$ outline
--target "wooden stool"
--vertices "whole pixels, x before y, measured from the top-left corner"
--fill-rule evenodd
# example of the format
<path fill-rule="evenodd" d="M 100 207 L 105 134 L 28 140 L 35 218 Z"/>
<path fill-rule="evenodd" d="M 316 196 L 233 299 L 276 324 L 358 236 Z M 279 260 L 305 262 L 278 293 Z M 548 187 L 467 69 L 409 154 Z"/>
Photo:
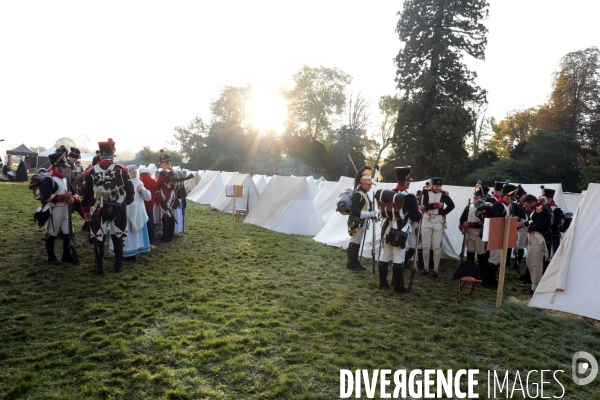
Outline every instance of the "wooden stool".
<path fill-rule="evenodd" d="M 471 282 L 472 284 L 472 288 L 470 294 L 470 295 L 474 295 L 474 298 L 478 298 L 476 293 L 475 288 L 476 283 L 480 283 L 483 281 L 474 278 L 470 276 L 467 276 L 465 277 L 460 278 L 459 282 L 458 297 L 461 298 L 462 290 L 463 287 L 466 283 Z"/>
<path fill-rule="evenodd" d="M 247 209 L 236 209 L 235 216 L 236 214 L 236 219 L 239 220 L 240 216 L 245 217 L 247 215 L 248 211 Z"/>

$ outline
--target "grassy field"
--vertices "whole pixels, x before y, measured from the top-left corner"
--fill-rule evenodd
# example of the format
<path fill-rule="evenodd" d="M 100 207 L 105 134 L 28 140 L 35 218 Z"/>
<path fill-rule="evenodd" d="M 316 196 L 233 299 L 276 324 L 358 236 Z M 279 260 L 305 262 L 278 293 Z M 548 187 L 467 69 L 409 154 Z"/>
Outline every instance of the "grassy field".
<path fill-rule="evenodd" d="M 31 221 L 36 204 L 25 184 L 1 183 L 0 194 L 0 398 L 11 399 L 205 399 L 339 399 L 341 369 L 479 369 L 479 398 L 486 398 L 486 370 L 498 371 L 565 370 L 560 379 L 570 400 L 600 398 L 600 377 L 589 386 L 576 386 L 571 379 L 571 356 L 582 349 L 600 358 L 600 330 L 593 321 L 552 316 L 543 310 L 527 308 L 514 272 L 510 271 L 503 308 L 495 309 L 495 292 L 479 289 L 479 299 L 456 299 L 457 282 L 449 281 L 458 263 L 443 261 L 440 279 L 416 278 L 412 295 L 400 295 L 377 289 L 378 279 L 369 272 L 352 272 L 344 268 L 346 253 L 313 241 L 310 237 L 284 235 L 232 220 L 231 215 L 210 211 L 208 206 L 192 204 L 187 209 L 185 234 L 124 266 L 124 273 L 112 274 L 112 256 L 106 256 L 104 277 L 88 274 L 93 264 L 92 248 L 79 233 L 77 239 L 82 265 L 47 265 L 41 234 Z M 546 384 L 547 396 L 562 394 L 559 385 Z M 78 216 L 74 220 L 78 230 L 82 223 Z"/>

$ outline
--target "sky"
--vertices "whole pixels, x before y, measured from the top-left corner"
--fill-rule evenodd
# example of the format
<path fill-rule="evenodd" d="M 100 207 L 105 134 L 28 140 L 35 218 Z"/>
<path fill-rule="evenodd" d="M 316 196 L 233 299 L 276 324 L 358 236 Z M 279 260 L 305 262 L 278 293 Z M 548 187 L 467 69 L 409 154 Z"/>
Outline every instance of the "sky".
<path fill-rule="evenodd" d="M 111 137 L 117 142 L 117 150 L 135 151 L 144 146 L 157 150 L 173 141 L 173 127 L 186 125 L 198 114 L 208 123 L 210 100 L 216 98 L 222 86 L 251 84 L 257 94 L 252 108 L 265 124 L 282 112 L 276 96 L 277 88 L 290 84 L 291 76 L 304 65 L 339 68 L 354 77 L 350 90 L 361 94 L 374 105 L 371 110 L 374 126 L 378 118 L 377 102 L 380 96 L 395 93 L 395 67 L 393 61 L 401 45 L 395 30 L 403 1 L 306 0 L 301 2 L 271 1 L 99 1 L 0 1 L 0 140 L 0 154 L 20 144 L 49 147 L 60 137 L 69 137 L 80 143 L 85 134 L 94 143 Z M 553 1 L 531 0 L 490 0 L 490 18 L 483 23 L 489 28 L 486 61 L 467 60 L 469 67 L 479 73 L 478 84 L 488 91 L 488 115 L 500 120 L 509 110 L 543 104 L 550 94 L 552 73 L 557 70 L 559 59 L 569 52 L 600 45 L 600 32 L 597 28 L 598 3 L 590 0 Z"/>

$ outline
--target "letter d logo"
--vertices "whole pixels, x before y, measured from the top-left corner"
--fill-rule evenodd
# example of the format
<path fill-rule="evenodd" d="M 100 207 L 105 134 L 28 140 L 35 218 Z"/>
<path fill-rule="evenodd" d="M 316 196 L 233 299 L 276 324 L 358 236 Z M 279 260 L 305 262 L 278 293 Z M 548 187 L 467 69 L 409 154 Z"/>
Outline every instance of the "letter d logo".
<path fill-rule="evenodd" d="M 572 375 L 574 383 L 578 385 L 586 385 L 593 381 L 596 377 L 598 373 L 598 363 L 596 359 L 589 353 L 584 351 L 579 351 L 574 354 L 572 360 Z M 586 373 L 589 369 L 590 373 L 586 378 L 581 378 L 577 375 Z M 584 359 L 588 362 L 576 362 L 580 359 Z"/>

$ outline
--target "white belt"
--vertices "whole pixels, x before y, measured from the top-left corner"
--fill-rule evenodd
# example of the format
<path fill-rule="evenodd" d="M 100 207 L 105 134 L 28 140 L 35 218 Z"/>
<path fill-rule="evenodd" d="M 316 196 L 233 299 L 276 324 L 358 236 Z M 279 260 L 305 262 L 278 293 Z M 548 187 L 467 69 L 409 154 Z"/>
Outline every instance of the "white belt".
<path fill-rule="evenodd" d="M 426 213 L 429 218 L 434 218 L 434 219 L 439 217 L 439 218 L 443 217 L 443 215 L 435 214 Z"/>

